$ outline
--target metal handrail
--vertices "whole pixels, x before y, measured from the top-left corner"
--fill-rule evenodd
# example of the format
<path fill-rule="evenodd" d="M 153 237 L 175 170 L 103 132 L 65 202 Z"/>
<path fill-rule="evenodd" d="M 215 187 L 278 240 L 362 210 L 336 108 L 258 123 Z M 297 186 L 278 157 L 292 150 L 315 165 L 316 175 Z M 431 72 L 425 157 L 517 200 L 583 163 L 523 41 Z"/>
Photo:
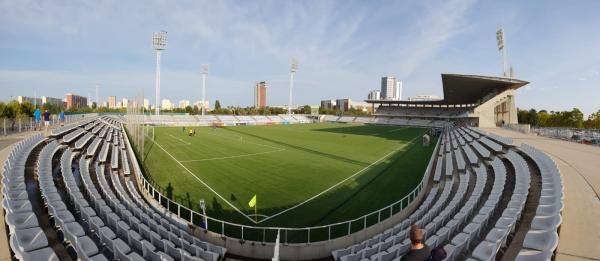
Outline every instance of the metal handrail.
<path fill-rule="evenodd" d="M 182 219 L 194 224 L 194 216 L 209 220 L 221 224 L 220 228 L 220 232 L 210 227 L 207 230 L 220 234 L 225 237 L 236 238 L 245 241 L 244 234 L 244 229 L 258 230 L 262 230 L 262 242 L 271 242 L 266 240 L 266 235 L 267 231 L 277 232 L 279 230 L 284 236 L 282 243 L 289 244 L 288 239 L 288 231 L 307 231 L 307 238 L 306 242 L 292 242 L 295 243 L 310 243 L 329 240 L 349 235 L 363 230 L 371 226 L 378 224 L 394 215 L 393 210 L 395 206 L 400 206 L 399 210 L 395 213 L 399 213 L 413 203 L 418 196 L 428 184 L 430 170 L 432 166 L 433 158 L 437 153 L 441 139 L 440 137 L 437 143 L 421 181 L 412 191 L 401 199 L 384 207 L 354 219 L 344 221 L 325 225 L 298 228 L 290 227 L 268 227 L 245 225 L 226 221 L 214 218 L 207 215 L 205 216 L 166 197 L 147 180 L 142 173 L 137 160 L 133 160 L 134 174 L 138 183 L 142 185 L 144 191 L 154 199 L 158 196 L 158 203 L 165 208 L 163 201 L 166 201 L 166 207 L 171 213 L 171 205 L 177 206 L 177 216 Z M 310 230 L 328 229 L 328 236 L 326 240 L 319 240 L 311 241 L 310 234 Z M 225 230 L 225 225 L 236 227 L 242 232 L 239 238 L 226 235 Z M 339 236 L 331 237 L 332 227 L 340 226 L 347 225 L 347 233 Z M 121 128 L 127 144 L 129 157 L 135 159 L 135 154 L 131 145 L 125 128 Z M 352 232 L 352 224 L 363 219 L 363 226 L 359 230 Z M 367 218 L 375 215 L 376 213 L 378 218 L 376 224 L 367 225 Z M 380 218 L 383 212 L 389 212 L 389 216 L 383 219 Z M 189 216 L 182 216 L 182 211 L 189 212 Z M 405 204 L 402 202 L 409 201 Z"/>

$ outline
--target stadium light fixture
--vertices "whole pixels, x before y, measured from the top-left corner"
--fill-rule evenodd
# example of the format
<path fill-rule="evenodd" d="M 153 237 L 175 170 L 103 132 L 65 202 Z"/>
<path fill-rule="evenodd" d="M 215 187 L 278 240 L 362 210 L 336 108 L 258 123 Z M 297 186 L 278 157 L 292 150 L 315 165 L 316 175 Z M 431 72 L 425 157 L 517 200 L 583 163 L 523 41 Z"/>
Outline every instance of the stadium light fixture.
<path fill-rule="evenodd" d="M 100 107 L 99 102 L 99 86 L 97 83 L 95 86 L 96 103 L 96 108 L 99 108 Z"/>
<path fill-rule="evenodd" d="M 298 62 L 296 59 L 292 59 L 292 61 L 290 71 L 290 84 L 289 93 L 288 112 L 288 116 L 291 117 L 292 111 L 292 97 L 294 78 L 295 72 L 297 71 L 298 67 Z"/>
<path fill-rule="evenodd" d="M 496 36 L 498 49 L 501 53 L 503 62 L 503 76 L 506 77 L 507 75 L 507 55 L 505 39 L 505 35 L 504 31 L 502 27 L 499 27 L 499 28 L 496 33 Z"/>
<path fill-rule="evenodd" d="M 155 111 L 156 115 L 160 115 L 160 67 L 161 51 L 166 49 L 166 45 L 167 41 L 166 39 L 167 31 L 161 31 L 153 33 L 152 40 L 152 44 L 154 49 L 156 53 L 156 97 L 155 104 L 156 106 Z"/>
<path fill-rule="evenodd" d="M 209 69 L 209 65 L 208 64 L 204 64 L 201 66 L 202 78 L 202 95 L 201 114 L 203 118 L 205 115 L 205 109 L 206 105 L 205 92 L 206 86 L 205 88 L 206 82 L 206 77 L 208 73 Z"/>

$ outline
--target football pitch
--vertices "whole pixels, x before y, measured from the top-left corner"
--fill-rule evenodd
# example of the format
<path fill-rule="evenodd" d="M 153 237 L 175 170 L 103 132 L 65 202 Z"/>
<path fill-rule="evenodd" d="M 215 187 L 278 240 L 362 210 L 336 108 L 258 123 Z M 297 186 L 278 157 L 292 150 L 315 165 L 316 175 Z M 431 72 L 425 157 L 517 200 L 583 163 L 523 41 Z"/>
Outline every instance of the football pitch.
<path fill-rule="evenodd" d="M 196 135 L 188 136 L 189 128 L 175 127 L 154 127 L 154 140 L 147 138 L 142 159 L 146 175 L 157 185 L 166 196 L 195 210 L 199 210 L 199 199 L 206 201 L 207 216 L 230 222 L 256 226 L 301 227 L 324 225 L 353 219 L 384 207 L 402 198 L 415 188 L 422 178 L 437 140 L 433 140 L 429 147 L 422 146 L 421 138 L 427 129 L 390 126 L 319 123 L 287 125 L 219 127 L 193 127 Z M 250 207 L 248 203 L 256 194 L 256 208 Z"/>

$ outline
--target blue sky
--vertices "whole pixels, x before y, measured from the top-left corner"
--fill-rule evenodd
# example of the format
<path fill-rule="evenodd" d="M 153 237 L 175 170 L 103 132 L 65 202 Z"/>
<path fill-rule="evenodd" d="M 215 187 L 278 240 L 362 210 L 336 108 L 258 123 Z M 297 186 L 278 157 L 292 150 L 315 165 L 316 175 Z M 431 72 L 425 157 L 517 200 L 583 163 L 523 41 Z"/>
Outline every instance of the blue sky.
<path fill-rule="evenodd" d="M 502 67 L 500 55 L 496 48 L 495 31 L 500 24 L 505 28 L 509 63 L 514 66 L 516 77 L 532 83 L 517 92 L 517 107 L 559 110 L 580 107 L 587 115 L 600 109 L 600 15 L 600 1 L 485 1 L 465 0 L 431 1 L 138 1 L 18 1 L 0 0 L 0 100 L 8 100 L 12 96 L 33 94 L 62 97 L 68 92 L 94 96 L 94 85 L 99 83 L 101 100 L 106 100 L 106 96 L 133 97 L 143 89 L 149 100 L 154 101 L 154 54 L 149 40 L 153 31 L 168 30 L 168 46 L 162 57 L 162 97 L 177 101 L 181 99 L 199 100 L 201 83 L 200 64 L 210 63 L 207 96 L 212 104 L 216 98 L 226 105 L 250 105 L 252 101 L 252 87 L 255 82 L 264 80 L 269 83 L 268 103 L 272 105 L 287 104 L 289 64 L 293 56 L 300 62 L 294 90 L 295 104 L 318 104 L 320 100 L 330 98 L 364 99 L 370 90 L 379 88 L 381 76 L 394 75 L 404 81 L 404 97 L 422 94 L 442 95 L 440 72 L 499 75 Z"/>

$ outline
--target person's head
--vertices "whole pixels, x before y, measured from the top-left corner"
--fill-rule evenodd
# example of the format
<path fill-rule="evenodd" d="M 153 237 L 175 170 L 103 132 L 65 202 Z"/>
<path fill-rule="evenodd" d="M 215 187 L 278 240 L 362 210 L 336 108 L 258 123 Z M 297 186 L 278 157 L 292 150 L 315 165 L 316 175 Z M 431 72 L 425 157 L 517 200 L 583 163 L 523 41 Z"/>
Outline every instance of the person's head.
<path fill-rule="evenodd" d="M 419 226 L 415 224 L 411 226 L 410 232 L 410 236 L 411 244 L 413 245 L 417 245 L 422 243 L 423 237 L 423 233 Z"/>

